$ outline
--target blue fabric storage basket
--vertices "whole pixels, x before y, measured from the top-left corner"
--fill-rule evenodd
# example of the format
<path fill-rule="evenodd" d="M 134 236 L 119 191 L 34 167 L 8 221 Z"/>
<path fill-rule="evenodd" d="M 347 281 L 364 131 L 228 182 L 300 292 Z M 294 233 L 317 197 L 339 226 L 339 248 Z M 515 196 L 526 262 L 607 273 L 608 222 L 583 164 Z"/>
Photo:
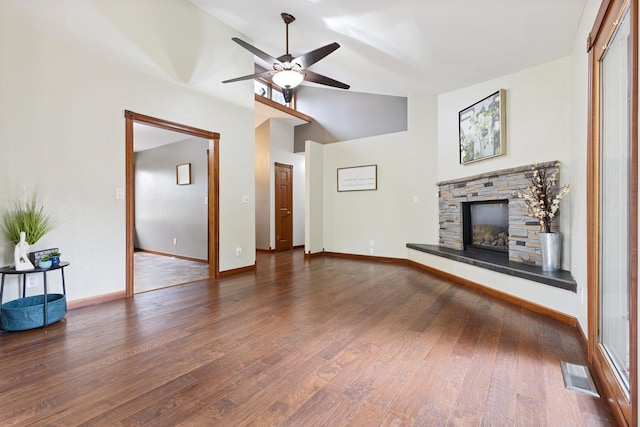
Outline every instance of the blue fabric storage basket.
<path fill-rule="evenodd" d="M 6 331 L 19 331 L 37 328 L 44 326 L 44 295 L 37 295 L 18 299 L 2 304 L 0 314 L 0 328 Z M 48 316 L 47 323 L 51 324 L 60 320 L 66 313 L 66 297 L 62 294 L 47 294 L 47 306 Z"/>

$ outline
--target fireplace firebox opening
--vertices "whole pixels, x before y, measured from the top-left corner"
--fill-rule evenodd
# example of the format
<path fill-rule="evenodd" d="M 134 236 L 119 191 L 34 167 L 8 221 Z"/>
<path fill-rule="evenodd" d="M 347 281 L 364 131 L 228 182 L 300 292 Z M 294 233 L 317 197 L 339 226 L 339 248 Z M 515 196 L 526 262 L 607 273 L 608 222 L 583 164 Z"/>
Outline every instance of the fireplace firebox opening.
<path fill-rule="evenodd" d="M 463 234 L 463 243 L 465 249 L 472 248 L 482 249 L 509 253 L 509 219 L 508 200 L 483 200 L 485 201 L 465 202 L 462 203 Z"/>

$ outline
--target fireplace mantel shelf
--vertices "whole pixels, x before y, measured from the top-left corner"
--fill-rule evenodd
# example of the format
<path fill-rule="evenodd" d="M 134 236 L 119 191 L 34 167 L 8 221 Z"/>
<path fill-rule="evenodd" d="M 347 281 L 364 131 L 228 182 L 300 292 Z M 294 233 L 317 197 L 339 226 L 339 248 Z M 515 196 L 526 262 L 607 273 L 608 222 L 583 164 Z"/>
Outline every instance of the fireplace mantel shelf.
<path fill-rule="evenodd" d="M 405 247 L 415 250 L 469 264 L 478 267 L 521 278 L 541 283 L 555 287 L 571 291 L 575 293 L 577 288 L 577 284 L 569 271 L 561 270 L 554 272 L 543 272 L 541 267 L 517 262 L 509 261 L 503 253 L 480 250 L 466 249 L 468 250 L 458 250 L 436 245 L 412 243 L 407 243 Z"/>

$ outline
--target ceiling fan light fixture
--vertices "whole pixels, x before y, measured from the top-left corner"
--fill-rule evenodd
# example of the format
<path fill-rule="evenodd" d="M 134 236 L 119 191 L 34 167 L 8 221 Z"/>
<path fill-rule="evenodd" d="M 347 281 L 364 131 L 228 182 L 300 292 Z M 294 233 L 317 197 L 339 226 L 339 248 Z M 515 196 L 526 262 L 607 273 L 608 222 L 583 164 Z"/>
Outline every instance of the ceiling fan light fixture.
<path fill-rule="evenodd" d="M 294 88 L 298 86 L 304 80 L 304 76 L 299 72 L 291 70 L 283 70 L 273 75 L 272 79 L 275 84 L 281 88 L 285 89 L 290 88 Z"/>
<path fill-rule="evenodd" d="M 222 83 L 229 83 L 243 80 L 265 78 L 271 76 L 273 84 L 281 88 L 286 102 L 290 102 L 294 89 L 301 84 L 303 80 L 318 84 L 344 89 L 349 89 L 350 86 L 322 75 L 312 72 L 308 68 L 340 47 L 338 43 L 334 42 L 296 57 L 292 56 L 289 52 L 289 45 L 288 28 L 289 24 L 295 21 L 295 17 L 287 13 L 282 13 L 281 16 L 286 26 L 286 53 L 276 58 L 260 50 L 254 46 L 236 37 L 231 39 L 267 64 L 272 64 L 274 69 L 222 81 Z"/>

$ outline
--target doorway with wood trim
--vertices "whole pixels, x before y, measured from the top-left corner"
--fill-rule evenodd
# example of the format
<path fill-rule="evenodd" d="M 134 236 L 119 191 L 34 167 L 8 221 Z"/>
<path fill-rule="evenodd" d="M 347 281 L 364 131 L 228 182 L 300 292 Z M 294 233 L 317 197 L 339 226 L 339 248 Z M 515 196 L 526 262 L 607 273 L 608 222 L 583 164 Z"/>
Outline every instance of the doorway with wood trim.
<path fill-rule="evenodd" d="M 279 163 L 275 163 L 275 228 L 276 240 L 275 247 L 276 251 L 292 250 L 293 246 L 293 166 Z"/>
<path fill-rule="evenodd" d="M 207 167 L 208 171 L 207 210 L 208 245 L 209 277 L 214 278 L 219 274 L 219 141 L 220 137 L 217 133 L 140 114 L 125 110 L 126 138 L 126 294 L 128 298 L 134 295 L 134 257 L 135 235 L 134 144 L 134 123 L 140 123 L 197 137 L 208 139 Z"/>

